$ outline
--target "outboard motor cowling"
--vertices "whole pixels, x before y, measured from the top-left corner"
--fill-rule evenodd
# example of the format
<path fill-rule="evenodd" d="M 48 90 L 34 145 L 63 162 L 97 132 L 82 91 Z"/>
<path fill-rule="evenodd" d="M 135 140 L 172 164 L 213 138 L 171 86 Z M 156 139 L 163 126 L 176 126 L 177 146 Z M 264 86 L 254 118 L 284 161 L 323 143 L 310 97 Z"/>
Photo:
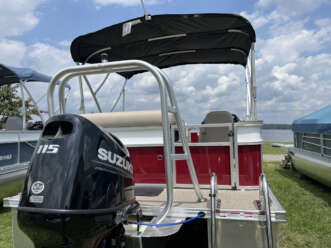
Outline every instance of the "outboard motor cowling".
<path fill-rule="evenodd" d="M 120 221 L 130 211 L 137 207 L 134 192 L 133 167 L 127 150 L 119 140 L 111 134 L 107 133 L 90 121 L 80 116 L 74 115 L 59 115 L 51 118 L 47 123 L 39 140 L 31 160 L 31 165 L 27 174 L 18 211 L 18 223 L 22 231 L 26 233 L 33 242 L 36 248 L 63 247 L 104 247 L 109 238 L 116 238 L 124 231 Z"/>

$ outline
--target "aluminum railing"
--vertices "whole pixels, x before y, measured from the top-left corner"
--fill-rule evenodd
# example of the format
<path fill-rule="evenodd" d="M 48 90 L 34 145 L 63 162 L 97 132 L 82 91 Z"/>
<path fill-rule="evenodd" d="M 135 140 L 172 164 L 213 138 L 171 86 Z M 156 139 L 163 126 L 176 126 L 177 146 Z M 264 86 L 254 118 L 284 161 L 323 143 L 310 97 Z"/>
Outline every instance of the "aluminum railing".
<path fill-rule="evenodd" d="M 182 142 L 183 148 L 185 153 L 183 157 L 187 160 L 188 167 L 193 185 L 197 196 L 200 201 L 204 201 L 198 182 L 192 159 L 188 145 L 187 138 L 184 131 L 185 130 L 183 124 L 175 97 L 166 75 L 158 68 L 146 62 L 139 60 L 127 60 L 125 61 L 109 62 L 97 64 L 85 65 L 67 68 L 57 73 L 53 78 L 49 86 L 47 95 L 48 111 L 50 116 L 54 116 L 54 92 L 56 83 L 61 80 L 61 83 L 59 89 L 59 106 L 61 114 L 65 113 L 66 104 L 64 94 L 65 87 L 71 78 L 81 76 L 92 75 L 116 72 L 122 72 L 142 70 L 149 71 L 153 75 L 157 82 L 160 90 L 160 97 L 162 117 L 162 123 L 164 146 L 165 165 L 166 171 L 167 193 L 167 201 L 166 205 L 162 210 L 155 222 L 160 223 L 168 215 L 173 203 L 173 171 L 174 161 L 179 158 L 172 154 L 173 143 L 171 134 L 168 116 L 168 112 L 174 113 L 176 122 Z M 95 92 L 90 89 L 95 101 L 96 99 Z M 171 106 L 169 107 L 167 103 L 168 98 Z"/>
<path fill-rule="evenodd" d="M 326 157 L 331 157 L 331 138 L 325 136 L 328 136 L 323 134 L 305 133 L 295 133 L 294 137 L 295 139 L 295 144 L 296 148 L 307 151 L 314 152 Z"/>
<path fill-rule="evenodd" d="M 211 174 L 210 183 L 210 204 L 211 218 L 210 222 L 211 224 L 210 226 L 211 248 L 216 248 L 217 246 L 217 239 L 216 241 L 217 233 L 216 215 L 217 201 L 217 177 L 215 173 L 213 173 Z"/>
<path fill-rule="evenodd" d="M 266 177 L 264 173 L 263 172 L 260 176 L 260 198 L 261 206 L 262 210 L 264 210 L 266 218 L 266 232 L 267 242 L 268 248 L 273 248 L 273 233 L 272 229 L 271 212 L 270 205 L 269 190 Z"/>

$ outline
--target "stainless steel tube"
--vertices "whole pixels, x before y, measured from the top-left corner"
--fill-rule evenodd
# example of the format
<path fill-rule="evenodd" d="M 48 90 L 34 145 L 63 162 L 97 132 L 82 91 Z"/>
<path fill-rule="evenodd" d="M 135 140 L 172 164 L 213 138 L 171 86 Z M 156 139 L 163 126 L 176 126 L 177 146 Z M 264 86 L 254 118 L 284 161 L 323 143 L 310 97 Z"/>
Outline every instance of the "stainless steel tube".
<path fill-rule="evenodd" d="M 216 248 L 216 236 L 217 232 L 216 227 L 216 213 L 217 195 L 217 188 L 216 190 L 217 184 L 217 177 L 215 173 L 213 173 L 211 174 L 210 183 L 210 192 L 211 214 L 211 218 L 210 222 L 211 224 L 210 229 L 211 247 L 212 248 Z"/>
<path fill-rule="evenodd" d="M 265 174 L 263 173 L 261 174 L 262 192 L 263 190 L 264 205 L 266 218 L 267 232 L 267 238 L 268 248 L 273 248 L 273 236 L 272 227 L 271 214 L 270 207 L 269 194 L 269 190 Z"/>
<path fill-rule="evenodd" d="M 23 81 L 20 81 L 19 85 L 20 85 L 21 96 L 22 100 L 22 109 L 23 125 L 23 130 L 27 129 L 26 128 L 26 120 L 27 116 L 26 113 L 25 98 L 24 91 L 23 87 L 24 83 Z"/>
<path fill-rule="evenodd" d="M 251 99 L 252 109 L 251 116 L 252 120 L 256 120 L 257 119 L 256 108 L 256 86 L 255 69 L 255 43 L 252 43 L 251 48 Z"/>

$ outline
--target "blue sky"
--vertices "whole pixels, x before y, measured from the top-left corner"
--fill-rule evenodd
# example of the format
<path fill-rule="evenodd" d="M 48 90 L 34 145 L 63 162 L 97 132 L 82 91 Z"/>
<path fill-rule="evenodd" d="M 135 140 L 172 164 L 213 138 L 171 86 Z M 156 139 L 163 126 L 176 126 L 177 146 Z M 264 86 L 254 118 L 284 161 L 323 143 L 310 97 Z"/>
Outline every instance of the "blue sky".
<path fill-rule="evenodd" d="M 291 123 L 294 119 L 323 107 L 331 103 L 331 1 L 327 0 L 249 0 L 215 1 L 209 0 L 201 1 L 167 0 L 144 0 L 149 14 L 182 13 L 235 13 L 243 15 L 251 21 L 257 33 L 257 43 L 256 47 L 257 57 L 258 117 L 268 123 Z M 27 66 L 45 73 L 52 75 L 62 68 L 73 65 L 68 47 L 76 36 L 95 31 L 104 27 L 129 19 L 141 16 L 143 11 L 138 0 L 0 0 L 0 63 L 16 66 Z M 173 82 L 173 86 L 185 119 L 190 122 L 200 122 L 206 112 L 213 110 L 229 110 L 244 118 L 245 112 L 245 89 L 243 68 L 239 66 L 210 65 L 174 67 L 166 70 Z M 158 106 L 159 99 L 155 83 L 149 74 L 142 74 L 134 77 L 128 86 L 127 109 L 152 109 Z M 109 83 L 115 88 L 112 92 L 108 87 L 100 95 L 105 112 L 116 98 L 123 81 L 119 76 L 113 75 Z M 74 82 L 70 98 L 72 112 L 78 110 L 78 90 Z M 87 104 L 89 110 L 96 111 L 92 99 L 88 94 Z M 47 89 L 32 87 L 35 94 L 39 94 Z M 92 82 L 98 83 L 98 78 L 92 78 Z"/>

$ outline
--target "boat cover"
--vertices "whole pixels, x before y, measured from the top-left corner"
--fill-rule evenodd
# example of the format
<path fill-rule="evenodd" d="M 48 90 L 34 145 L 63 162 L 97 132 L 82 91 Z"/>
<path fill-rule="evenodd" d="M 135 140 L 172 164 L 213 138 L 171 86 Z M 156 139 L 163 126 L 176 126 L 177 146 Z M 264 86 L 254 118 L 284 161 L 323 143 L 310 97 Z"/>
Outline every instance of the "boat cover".
<path fill-rule="evenodd" d="M 19 68 L 10 66 L 6 66 L 2 64 L 0 64 L 0 86 L 8 84 L 12 84 L 20 82 L 21 80 L 24 81 L 29 82 L 33 81 L 38 82 L 44 82 L 48 83 L 53 79 L 49 76 L 35 71 L 29 68 Z M 70 88 L 68 85 L 65 87 Z"/>
<path fill-rule="evenodd" d="M 115 61 L 133 59 L 138 59 L 146 61 L 160 68 L 165 68 L 178 65 L 189 64 L 217 64 L 221 63 L 238 64 L 246 66 L 249 53 L 252 44 L 256 39 L 255 32 L 249 21 L 239 15 L 229 14 L 178 14 L 174 15 L 156 15 L 149 18 L 142 17 L 134 19 L 111 26 L 98 31 L 77 37 L 71 44 L 71 54 L 74 61 L 82 63 L 97 63 L 101 62 L 101 53 L 108 53 L 108 61 Z M 119 73 L 128 79 L 138 72 Z"/>
<path fill-rule="evenodd" d="M 298 119 L 293 122 L 292 127 L 293 132 L 303 132 L 312 133 L 327 134 L 331 134 L 331 105 L 329 105 L 324 108 L 308 115 Z"/>

